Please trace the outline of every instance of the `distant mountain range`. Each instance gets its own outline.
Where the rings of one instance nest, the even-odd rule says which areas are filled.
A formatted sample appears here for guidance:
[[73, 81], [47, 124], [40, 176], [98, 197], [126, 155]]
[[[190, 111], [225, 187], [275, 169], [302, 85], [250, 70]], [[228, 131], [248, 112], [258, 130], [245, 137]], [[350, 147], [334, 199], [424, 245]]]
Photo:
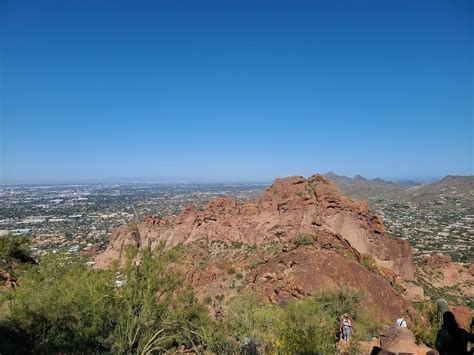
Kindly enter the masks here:
[[358, 175], [352, 178], [344, 176], [340, 176], [332, 172], [323, 175], [330, 180], [336, 183], [343, 192], [353, 198], [360, 199], [390, 199], [410, 201], [420, 203], [441, 202], [455, 202], [456, 199], [470, 202], [474, 206], [474, 176], [447, 176], [438, 181], [423, 184], [412, 181], [387, 181], [379, 178], [373, 179], [368, 179]]

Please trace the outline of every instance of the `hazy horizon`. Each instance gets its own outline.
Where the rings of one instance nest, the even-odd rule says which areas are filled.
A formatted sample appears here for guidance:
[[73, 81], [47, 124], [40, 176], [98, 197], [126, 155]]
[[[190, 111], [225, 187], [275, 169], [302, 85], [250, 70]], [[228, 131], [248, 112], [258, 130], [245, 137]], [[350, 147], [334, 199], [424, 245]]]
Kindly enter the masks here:
[[[314, 173], [305, 175], [297, 174], [284, 175], [258, 179], [242, 179], [203, 177], [183, 176], [143, 176], [117, 177], [89, 178], [73, 180], [44, 180], [20, 181], [13, 183], [0, 183], [0, 186], [14, 186], [29, 185], [33, 186], [50, 185], [77, 185], [123, 184], [186, 184], [271, 184], [277, 178], [282, 178], [290, 176], [301, 176], [308, 177], [314, 174], [318, 173], [323, 175], [329, 173], [334, 173], [340, 176], [345, 176], [352, 178], [361, 174], [346, 175], [331, 171], [321, 172], [316, 170]], [[401, 182], [412, 181], [418, 183], [428, 183], [440, 180], [446, 176], [455, 174], [448, 174], [444, 176], [393, 177], [373, 176], [363, 176], [364, 178], [371, 179], [381, 178], [386, 181], [397, 182]]]
[[0, 4], [1, 40], [0, 184], [59, 183], [158, 176], [221, 181], [270, 181], [277, 177], [334, 171], [340, 175], [353, 176], [357, 174], [370, 178], [426, 180], [451, 175], [473, 175], [473, 3], [469, 1], [388, 1], [378, 2], [285, 2], [157, 2], [5, 1]]

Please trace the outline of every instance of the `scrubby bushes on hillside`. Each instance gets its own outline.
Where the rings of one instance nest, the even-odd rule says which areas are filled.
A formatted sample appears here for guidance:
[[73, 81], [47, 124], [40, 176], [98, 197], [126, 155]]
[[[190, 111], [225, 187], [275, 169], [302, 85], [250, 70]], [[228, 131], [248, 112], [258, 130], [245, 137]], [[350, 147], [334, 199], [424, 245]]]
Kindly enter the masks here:
[[47, 256], [39, 265], [23, 275], [20, 288], [3, 293], [3, 306], [0, 315], [0, 352], [8, 353], [13, 349], [17, 350], [21, 347], [47, 353], [56, 352], [80, 352], [149, 353], [155, 351], [169, 349], [182, 344], [191, 349], [202, 340], [195, 332], [209, 322], [205, 310], [196, 300], [191, 291], [183, 287], [177, 274], [168, 269], [168, 264], [176, 258], [176, 250], [166, 253], [159, 249], [154, 255], [149, 249], [142, 253], [140, 266], [136, 267], [131, 264], [135, 255], [130, 254], [126, 268], [111, 270], [94, 270], [87, 267], [79, 260], [60, 255]]
[[[250, 337], [261, 353], [293, 354], [300, 353], [332, 354], [336, 352], [340, 316], [347, 312], [355, 322], [349, 350], [351, 354], [358, 354], [357, 344], [361, 340], [367, 340], [374, 336], [380, 325], [364, 306], [364, 294], [357, 290], [343, 286], [300, 300], [295, 300], [283, 306], [270, 304], [253, 294], [246, 294], [227, 300], [223, 294], [213, 298], [224, 306], [223, 311], [227, 315], [221, 323], [210, 318], [204, 305], [198, 302], [192, 291], [181, 282], [180, 275], [171, 267], [181, 256], [183, 249], [179, 246], [167, 251], [160, 247], [153, 251], [146, 249], [138, 256], [136, 249], [128, 248], [126, 265], [108, 270], [97, 270], [87, 267], [83, 260], [64, 255], [47, 255], [38, 264], [21, 270], [19, 286], [15, 289], [0, 289], [0, 353], [23, 353], [32, 351], [39, 353], [114, 353], [141, 354], [160, 353], [183, 346], [199, 353], [241, 353], [244, 337]], [[424, 328], [420, 327], [420, 337], [430, 338], [431, 334], [421, 334]], [[18, 250], [5, 242], [5, 250]], [[208, 297], [205, 303], [210, 304], [212, 299]], [[8, 256], [13, 253], [0, 250]]]
[[[376, 330], [381, 325], [363, 309], [363, 294], [350, 288], [343, 287], [339, 290], [324, 292], [304, 300], [293, 301], [284, 306], [275, 306], [265, 302], [253, 294], [249, 294], [237, 297], [231, 300], [229, 304], [229, 315], [225, 325], [225, 334], [229, 334], [241, 340], [247, 336], [253, 339], [259, 349], [267, 353], [291, 354], [302, 353], [311, 353], [328, 354], [337, 352], [336, 345], [339, 334], [339, 317], [344, 313], [349, 313], [355, 322], [352, 346], [353, 353], [357, 353], [357, 344], [359, 340], [367, 340], [376, 334]], [[223, 345], [222, 338], [218, 345]], [[230, 346], [228, 341], [225, 346]]]
[[370, 271], [375, 272], [379, 272], [377, 264], [374, 258], [369, 254], [363, 254], [361, 260], [361, 262], [362, 266], [363, 266]]
[[0, 236], [0, 260], [4, 260], [9, 263], [14, 262], [26, 263], [30, 263], [34, 261], [31, 255], [29, 247], [30, 243], [30, 238], [25, 236], [16, 236], [9, 234]]
[[314, 244], [314, 240], [312, 236], [307, 234], [298, 234], [293, 238], [293, 242], [297, 245], [299, 246], [306, 245], [312, 245]]
[[426, 301], [422, 302], [416, 303], [414, 305], [420, 315], [430, 323], [432, 327], [427, 327], [425, 323], [421, 320], [415, 317], [413, 324], [411, 328], [416, 338], [417, 342], [423, 343], [431, 347], [434, 347], [437, 333], [440, 328], [436, 306], [436, 304], [430, 301]]

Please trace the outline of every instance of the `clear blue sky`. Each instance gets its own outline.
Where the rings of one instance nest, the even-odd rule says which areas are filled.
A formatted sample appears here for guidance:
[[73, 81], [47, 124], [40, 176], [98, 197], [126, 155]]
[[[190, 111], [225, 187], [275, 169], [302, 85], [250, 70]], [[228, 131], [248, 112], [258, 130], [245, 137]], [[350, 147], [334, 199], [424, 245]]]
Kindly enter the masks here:
[[205, 2], [76, 1], [41, 1], [3, 0], [0, 5], [1, 81], [0, 183], [45, 182], [70, 182], [113, 177], [165, 176], [200, 177], [227, 180], [266, 180], [277, 176], [302, 175], [329, 171], [349, 175], [359, 174], [370, 177], [422, 177], [452, 174], [473, 174], [473, 1], [398, 1], [229, 2]]

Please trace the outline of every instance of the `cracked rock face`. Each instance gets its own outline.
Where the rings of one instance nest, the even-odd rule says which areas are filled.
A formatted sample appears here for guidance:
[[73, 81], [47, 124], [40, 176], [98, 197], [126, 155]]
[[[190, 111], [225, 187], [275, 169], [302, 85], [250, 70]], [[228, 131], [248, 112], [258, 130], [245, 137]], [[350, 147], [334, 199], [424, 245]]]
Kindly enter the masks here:
[[[328, 287], [336, 287], [343, 283], [368, 290], [370, 300], [375, 304], [383, 304], [385, 298], [392, 306], [383, 306], [386, 315], [397, 315], [404, 302], [394, 294], [388, 282], [379, 275], [364, 268], [360, 263], [364, 255], [370, 255], [379, 268], [408, 281], [414, 278], [414, 269], [411, 247], [407, 241], [387, 237], [381, 219], [373, 213], [365, 202], [353, 201], [343, 195], [334, 183], [317, 174], [306, 179], [296, 176], [276, 180], [256, 202], [241, 204], [230, 198], [219, 198], [211, 201], [200, 211], [190, 204], [176, 216], [168, 216], [161, 219], [147, 218], [143, 221], [122, 226], [113, 230], [107, 249], [96, 258], [96, 267], [106, 267], [114, 261], [123, 262], [125, 246], [130, 244], [138, 248], [149, 245], [154, 246], [163, 242], [167, 248], [184, 243], [188, 251], [178, 267], [182, 269], [186, 279], [196, 288], [198, 294], [205, 295], [212, 292], [224, 294], [248, 288], [256, 289], [272, 302], [283, 303], [291, 299], [302, 297]], [[237, 277], [226, 273], [230, 267], [236, 272]]]

